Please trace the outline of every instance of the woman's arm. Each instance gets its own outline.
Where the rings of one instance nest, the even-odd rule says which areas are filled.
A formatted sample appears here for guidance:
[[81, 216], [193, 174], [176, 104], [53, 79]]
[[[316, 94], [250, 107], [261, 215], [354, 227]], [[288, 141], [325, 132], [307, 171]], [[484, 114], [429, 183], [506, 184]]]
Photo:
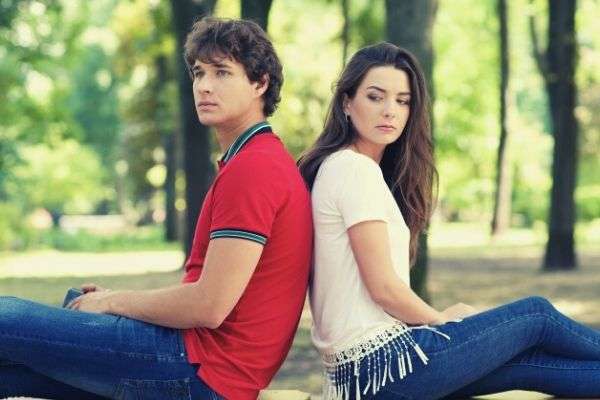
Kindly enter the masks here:
[[367, 288], [372, 299], [388, 313], [397, 319], [410, 324], [442, 324], [448, 319], [443, 313], [436, 310], [423, 301], [415, 292], [398, 277], [393, 268], [387, 225], [384, 221], [373, 220], [355, 224], [347, 230], [353, 253], [358, 265], [361, 277]]

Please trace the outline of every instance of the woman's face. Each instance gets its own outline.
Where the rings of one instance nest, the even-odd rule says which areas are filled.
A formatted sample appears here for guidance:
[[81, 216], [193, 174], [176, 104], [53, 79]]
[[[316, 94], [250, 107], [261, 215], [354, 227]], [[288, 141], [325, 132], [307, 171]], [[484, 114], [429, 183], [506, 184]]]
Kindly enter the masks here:
[[344, 104], [344, 111], [350, 118], [359, 136], [358, 140], [373, 145], [381, 145], [386, 146], [399, 138], [405, 126], [410, 114], [410, 87], [407, 73], [392, 66], [381, 66], [371, 68], [364, 77], [353, 98], [347, 98]]

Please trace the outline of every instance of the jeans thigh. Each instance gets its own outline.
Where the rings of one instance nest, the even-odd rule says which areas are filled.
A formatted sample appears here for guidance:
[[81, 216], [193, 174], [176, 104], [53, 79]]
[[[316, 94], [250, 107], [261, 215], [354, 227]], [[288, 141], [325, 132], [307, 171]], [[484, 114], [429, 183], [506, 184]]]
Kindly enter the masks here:
[[[195, 368], [188, 363], [181, 331], [113, 315], [95, 314], [59, 308], [11, 297], [0, 297], [0, 358], [23, 364], [40, 373], [56, 380], [81, 389], [105, 396], [111, 396], [122, 379], [161, 381], [196, 379]], [[156, 384], [160, 390], [179, 394], [182, 385], [176, 383]], [[139, 384], [141, 391], [149, 384]]]
[[[459, 322], [451, 322], [441, 325], [433, 326], [439, 331], [449, 336], [450, 341], [427, 329], [412, 329], [412, 336], [428, 357], [427, 365], [417, 361], [413, 363], [414, 371], [402, 379], [381, 388], [381, 397], [396, 395], [411, 399], [435, 399], [440, 398], [482, 377], [506, 363], [518, 354], [531, 347], [538, 341], [545, 322], [543, 301], [534, 297], [520, 300], [465, 318]], [[396, 363], [392, 362], [392, 373], [396, 375]]]

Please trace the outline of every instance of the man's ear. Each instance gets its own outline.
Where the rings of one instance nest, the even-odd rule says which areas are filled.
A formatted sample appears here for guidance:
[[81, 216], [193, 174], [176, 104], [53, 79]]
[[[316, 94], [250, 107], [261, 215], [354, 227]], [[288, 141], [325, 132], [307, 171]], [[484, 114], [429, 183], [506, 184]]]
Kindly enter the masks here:
[[263, 95], [267, 90], [269, 86], [270, 81], [269, 74], [265, 73], [261, 78], [259, 81], [255, 82], [255, 89], [257, 97], [259, 97]]

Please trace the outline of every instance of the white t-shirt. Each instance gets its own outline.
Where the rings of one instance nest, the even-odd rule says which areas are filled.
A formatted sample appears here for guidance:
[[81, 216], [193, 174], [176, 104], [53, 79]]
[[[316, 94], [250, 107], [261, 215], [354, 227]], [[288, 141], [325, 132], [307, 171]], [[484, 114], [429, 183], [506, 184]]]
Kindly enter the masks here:
[[359, 269], [350, 244], [347, 229], [360, 222], [372, 220], [386, 221], [394, 270], [400, 279], [410, 286], [409, 267], [409, 248], [410, 232], [394, 198], [385, 181], [379, 165], [369, 157], [349, 149], [343, 149], [328, 156], [322, 163], [315, 179], [312, 191], [313, 222], [315, 231], [313, 276], [310, 288], [310, 301], [313, 318], [312, 338], [315, 345], [322, 354], [334, 353], [350, 347], [357, 341], [395, 325], [399, 322], [374, 302], [360, 276]]

